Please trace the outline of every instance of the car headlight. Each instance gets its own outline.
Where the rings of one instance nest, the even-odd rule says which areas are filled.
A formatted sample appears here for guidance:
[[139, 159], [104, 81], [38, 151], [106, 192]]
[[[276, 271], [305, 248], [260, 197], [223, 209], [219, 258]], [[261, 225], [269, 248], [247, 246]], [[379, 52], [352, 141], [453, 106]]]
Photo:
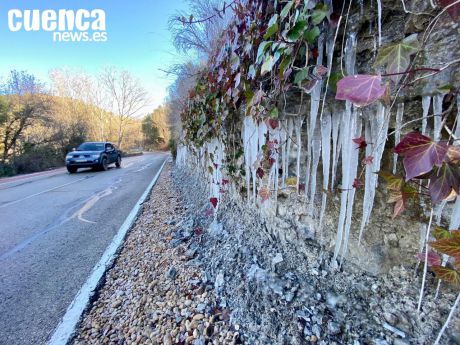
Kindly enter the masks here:
[[100, 156], [100, 154], [95, 154], [91, 155], [91, 158], [99, 158]]
[[74, 156], [67, 154], [69, 155], [66, 155], [65, 159], [68, 160], [72, 158]]

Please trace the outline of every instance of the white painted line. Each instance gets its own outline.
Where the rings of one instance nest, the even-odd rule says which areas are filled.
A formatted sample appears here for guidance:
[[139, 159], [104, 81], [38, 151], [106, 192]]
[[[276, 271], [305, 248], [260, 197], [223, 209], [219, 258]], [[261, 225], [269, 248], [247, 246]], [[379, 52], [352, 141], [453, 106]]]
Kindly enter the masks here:
[[36, 193], [20, 199], [1, 205], [0, 208], [3, 208], [11, 205], [16, 204], [23, 201], [46, 193], [72, 184], [85, 180], [92, 177], [93, 176], [86, 176], [86, 177], [55, 187]]
[[167, 160], [165, 159], [158, 172], [131, 211], [120, 228], [110, 244], [105, 251], [100, 260], [93, 269], [89, 277], [81, 288], [68, 308], [64, 316], [51, 337], [47, 344], [50, 345], [67, 345], [74, 335], [76, 328], [82, 316], [106, 271], [111, 267], [123, 243], [127, 233], [136, 220], [142, 205], [146, 200], [157, 181]]

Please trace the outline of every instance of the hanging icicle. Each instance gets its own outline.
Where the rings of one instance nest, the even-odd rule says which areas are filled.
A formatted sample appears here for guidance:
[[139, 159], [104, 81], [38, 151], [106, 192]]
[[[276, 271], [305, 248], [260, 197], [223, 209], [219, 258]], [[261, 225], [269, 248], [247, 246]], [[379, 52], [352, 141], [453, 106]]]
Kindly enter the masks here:
[[[290, 116], [287, 121], [287, 146], [285, 160], [285, 166], [283, 167], [283, 171], [284, 179], [288, 178], [289, 176], [289, 164], [292, 142], [293, 126], [294, 128], [293, 121], [293, 120]], [[285, 181], [283, 179], [283, 187]]]
[[[395, 146], [400, 143], [401, 136], [401, 132], [402, 124], [404, 109], [404, 103], [399, 103], [397, 107], [396, 121], [395, 128]], [[397, 167], [398, 155], [394, 153], [393, 158], [393, 174], [396, 174]]]
[[315, 198], [317, 186], [317, 172], [320, 159], [321, 155], [321, 129], [317, 127], [314, 134], [312, 140], [312, 166], [310, 182], [310, 194], [309, 192], [310, 198], [309, 200], [310, 204], [310, 214], [313, 214]]
[[338, 160], [340, 156], [341, 146], [341, 139], [339, 136], [339, 131], [341, 124], [343, 113], [343, 111], [335, 110], [332, 115], [332, 141], [333, 145], [332, 156], [332, 172], [331, 185], [331, 189], [333, 189], [335, 185], [337, 166]]
[[377, 112], [375, 116], [372, 116], [367, 119], [365, 132], [366, 142], [369, 143], [366, 149], [366, 157], [372, 157], [371, 163], [366, 165], [365, 172], [365, 190], [363, 202], [363, 211], [359, 236], [359, 242], [360, 244], [364, 228], [369, 222], [374, 203], [376, 189], [378, 182], [378, 177], [377, 173], [380, 169], [381, 161], [385, 147], [387, 136], [390, 116], [387, 116], [385, 107], [379, 103], [377, 107]]
[[382, 25], [381, 27], [382, 19], [382, 5], [381, 0], [377, 0], [377, 9], [378, 31], [378, 45], [380, 48], [382, 41]]
[[457, 108], [456, 125], [456, 129], [455, 127], [454, 135], [455, 139], [457, 139], [458, 140], [454, 141], [454, 146], [460, 146], [460, 94], [457, 94]]
[[422, 134], [426, 135], [427, 126], [429, 109], [431, 104], [431, 96], [423, 96], [422, 99], [423, 118], [422, 121]]
[[[341, 253], [342, 259], [346, 253], [343, 249], [346, 247], [345, 242], [348, 243], [346, 236], [349, 232], [346, 227], [348, 226], [348, 203], [354, 199], [354, 189], [352, 185], [354, 177], [353, 170], [358, 170], [353, 168], [353, 161], [356, 155], [356, 166], [357, 164], [358, 150], [355, 149], [352, 143], [352, 139], [356, 133], [357, 112], [352, 110], [352, 105], [349, 101], [345, 101], [345, 112], [342, 117], [340, 134], [342, 153], [342, 170], [341, 201], [334, 255], [332, 261], [334, 267], [337, 263], [337, 258]], [[345, 68], [348, 75], [353, 75], [355, 71], [356, 45], [356, 33], [349, 33], [345, 48]], [[349, 192], [353, 189], [353, 194], [349, 199]]]
[[[257, 160], [258, 152], [258, 128], [256, 124], [251, 116], [245, 116], [242, 129], [243, 133], [243, 138], [245, 165], [246, 180], [247, 196], [248, 202], [251, 198], [251, 190], [252, 190], [252, 196], [254, 201], [256, 198], [256, 171], [255, 164]], [[251, 187], [251, 176], [253, 182], [252, 189]]]
[[301, 152], [302, 148], [301, 133], [303, 122], [303, 116], [298, 116], [297, 119], [295, 129], [297, 144], [297, 154], [296, 169], [296, 173], [297, 183], [296, 181], [297, 192], [299, 192], [300, 178], [300, 164]]
[[286, 171], [286, 162], [287, 142], [287, 133], [286, 129], [288, 120], [285, 119], [280, 122], [280, 125], [282, 125], [282, 130], [280, 131], [281, 149], [281, 160], [282, 176], [281, 187], [283, 188], [285, 187]]
[[433, 101], [434, 123], [434, 128], [433, 139], [438, 142], [441, 138], [442, 124], [442, 110], [444, 95], [437, 95], [433, 97]]
[[327, 200], [329, 185], [330, 165], [331, 159], [331, 139], [332, 121], [332, 117], [329, 111], [323, 115], [321, 126], [321, 146], [322, 158], [323, 184], [322, 186], [323, 190], [321, 206], [319, 228], [322, 235], [322, 230], [323, 220], [326, 208]]
[[[322, 87], [322, 82], [318, 81], [311, 93], [310, 110], [310, 115], [308, 128], [307, 151], [307, 170], [305, 184], [305, 191], [307, 200], [311, 200], [312, 196], [308, 197], [310, 189], [310, 183], [316, 183], [316, 181], [311, 181], [311, 176], [314, 170], [311, 166], [312, 164], [312, 158], [313, 150], [312, 146], [313, 142], [313, 138], [315, 133], [320, 102], [321, 91]], [[317, 66], [321, 66], [323, 62], [324, 48], [324, 36], [323, 34], [318, 37], [318, 49]]]

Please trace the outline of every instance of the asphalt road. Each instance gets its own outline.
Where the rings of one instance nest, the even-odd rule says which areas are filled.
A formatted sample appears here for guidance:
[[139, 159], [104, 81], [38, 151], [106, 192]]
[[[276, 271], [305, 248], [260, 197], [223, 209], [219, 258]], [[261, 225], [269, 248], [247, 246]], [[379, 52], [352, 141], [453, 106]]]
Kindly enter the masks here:
[[121, 170], [113, 168], [105, 172], [99, 172], [81, 169], [77, 174], [70, 175], [63, 169], [9, 179], [0, 179], [0, 345], [44, 344], [59, 322], [65, 311], [135, 204], [147, 187], [166, 158], [166, 154], [156, 153], [123, 159]]

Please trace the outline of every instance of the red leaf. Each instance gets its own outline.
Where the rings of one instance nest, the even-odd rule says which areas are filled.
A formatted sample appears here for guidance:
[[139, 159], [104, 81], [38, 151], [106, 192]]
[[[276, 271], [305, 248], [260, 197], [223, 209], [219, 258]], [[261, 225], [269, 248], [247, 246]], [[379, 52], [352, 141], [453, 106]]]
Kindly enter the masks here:
[[381, 84], [381, 75], [356, 75], [345, 77], [337, 82], [337, 88], [336, 99], [341, 100], [347, 100], [360, 107], [368, 105], [381, 98], [384, 94], [387, 88]]
[[226, 179], [222, 179], [222, 185], [224, 185], [224, 186], [228, 184], [229, 182], [230, 181]]
[[313, 48], [311, 52], [312, 52], [312, 56], [313, 58], [317, 58], [319, 54], [318, 51], [318, 49], [317, 48]]
[[[428, 253], [427, 262], [428, 266], [440, 266], [442, 261], [440, 255], [433, 251], [429, 251]], [[423, 253], [419, 253], [416, 255], [418, 259], [419, 260], [423, 262], [425, 261], [425, 252], [421, 252]]]
[[216, 197], [212, 197], [211, 196], [210, 201], [214, 208], [216, 208], [218, 203], [218, 199]]
[[198, 236], [203, 234], [204, 232], [203, 228], [201, 227], [196, 227], [194, 230], [195, 235], [197, 235]]
[[259, 167], [256, 172], [256, 175], [260, 178], [262, 179], [264, 175], [264, 171], [263, 169]]
[[363, 185], [364, 187], [364, 183], [360, 180], [358, 179], [354, 179], [353, 185], [354, 186], [352, 187], [357, 189], [362, 187]]
[[373, 163], [374, 157], [372, 156], [368, 156], [366, 157], [362, 160], [362, 164], [365, 165], [372, 165]]
[[353, 142], [357, 144], [358, 144], [358, 149], [363, 149], [367, 147], [367, 143], [364, 137], [362, 135], [361, 137], [353, 139]]
[[414, 131], [406, 135], [400, 143], [394, 148], [394, 152], [405, 157], [403, 161], [406, 174], [406, 181], [431, 171], [434, 165], [441, 166], [448, 149], [446, 142], [435, 142], [430, 138], [416, 131]]
[[279, 126], [279, 121], [276, 119], [268, 119], [268, 123], [270, 127], [274, 130], [275, 129]]
[[[460, 3], [456, 3], [456, 4], [448, 8], [447, 11], [453, 20], [458, 20], [460, 16]], [[458, 0], [438, 0], [440, 5], [444, 8], [456, 2]]]
[[457, 195], [460, 191], [460, 171], [459, 167], [449, 164], [444, 163], [440, 168], [436, 168], [431, 175], [429, 189], [432, 202], [436, 203], [445, 199], [450, 195], [453, 188]]

